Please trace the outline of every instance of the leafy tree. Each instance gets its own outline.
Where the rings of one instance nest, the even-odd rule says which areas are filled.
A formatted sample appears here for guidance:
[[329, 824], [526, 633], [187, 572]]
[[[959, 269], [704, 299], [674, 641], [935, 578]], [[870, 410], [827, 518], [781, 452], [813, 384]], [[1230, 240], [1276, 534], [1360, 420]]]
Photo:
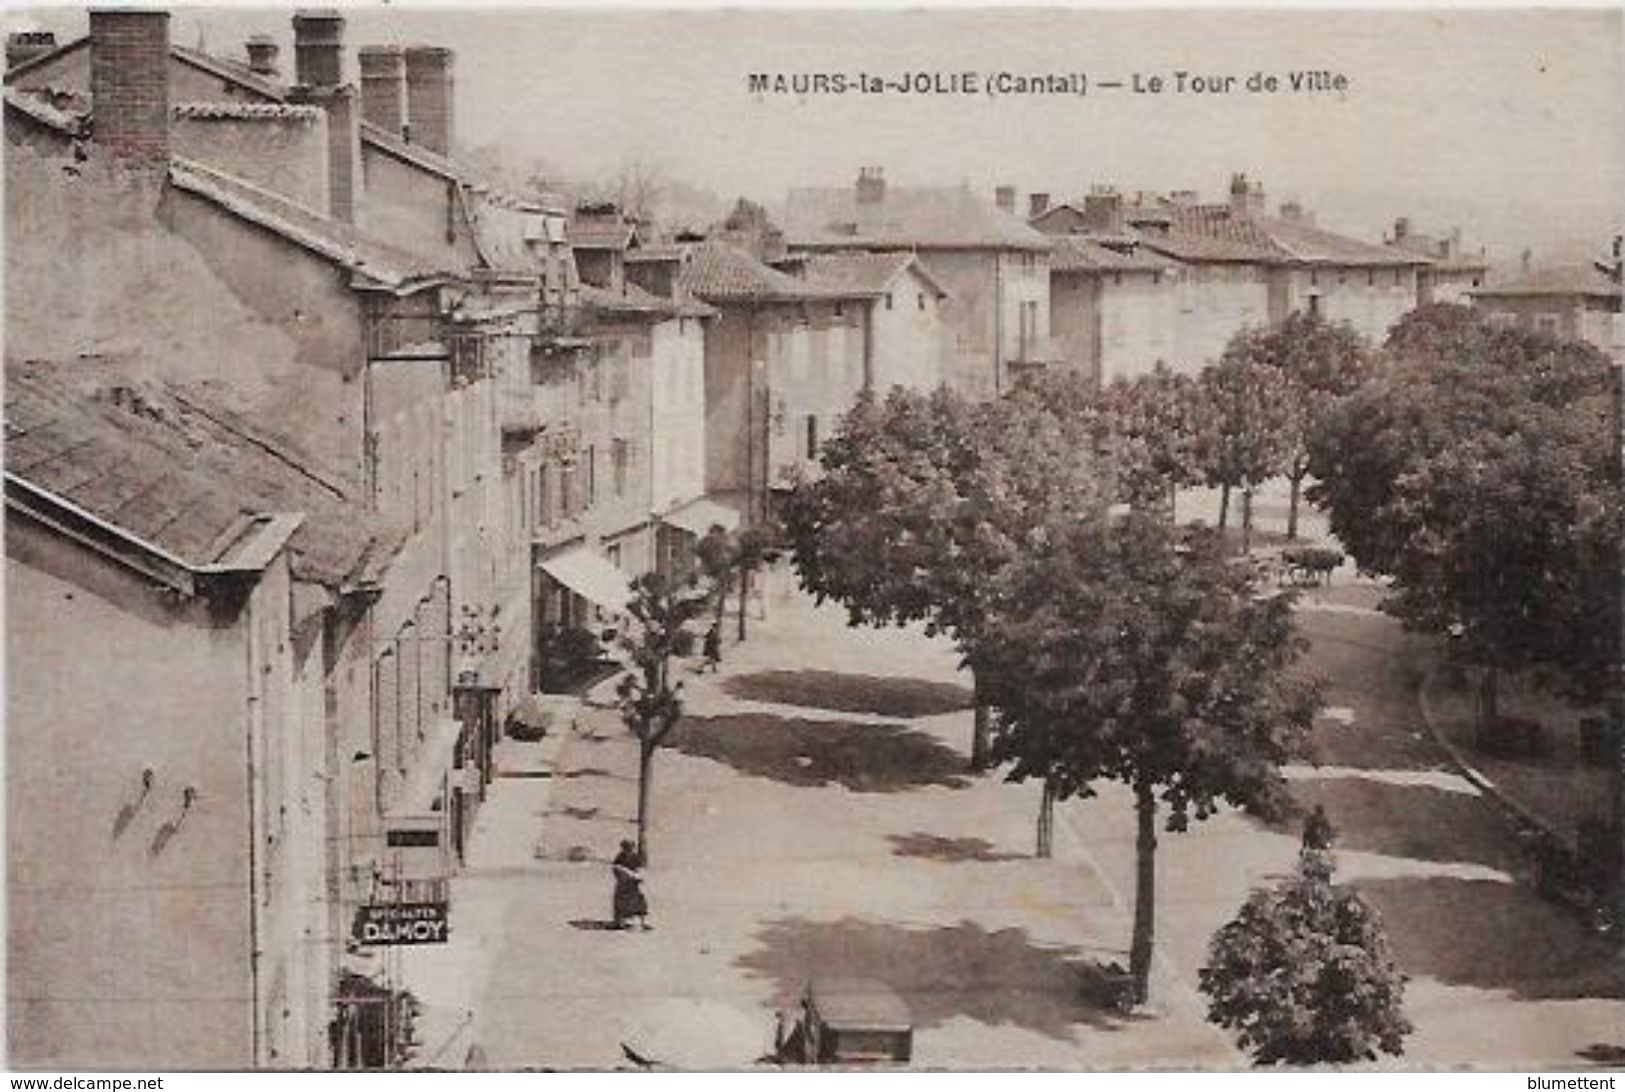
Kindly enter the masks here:
[[951, 635], [971, 673], [977, 696], [971, 768], [986, 768], [991, 717], [985, 690], [987, 675], [975, 652], [995, 580], [1005, 566], [1035, 546], [1053, 512], [1074, 518], [1108, 504], [1112, 489], [1084, 420], [1050, 411], [1053, 404], [1087, 405], [1081, 380], [1068, 378], [1020, 384], [1011, 394], [994, 402], [975, 403], [944, 387], [928, 394], [895, 388], [882, 401], [865, 392], [821, 452], [822, 476], [799, 484], [786, 505], [785, 526], [799, 580], [820, 602], [830, 598], [846, 606], [851, 624], [885, 625], [924, 622], [929, 633]]
[[1488, 325], [1454, 307], [1421, 309], [1396, 327], [1387, 346], [1388, 363], [1379, 376], [1333, 410], [1310, 446], [1313, 500], [1328, 512], [1334, 531], [1361, 567], [1394, 578], [1387, 608], [1415, 630], [1451, 635], [1461, 658], [1484, 668], [1482, 712], [1486, 723], [1496, 718], [1498, 679], [1506, 671], [1528, 671], [1533, 679], [1581, 701], [1595, 701], [1617, 692], [1620, 630], [1619, 561], [1621, 512], [1616, 371], [1590, 346]]
[[1251, 568], [1228, 562], [1216, 532], [1175, 528], [1149, 512], [1133, 511], [1121, 519], [1094, 518], [1052, 528], [1047, 543], [1010, 570], [1002, 581], [995, 610], [980, 637], [979, 655], [998, 685], [992, 696], [1000, 711], [994, 757], [1011, 763], [1010, 780], [1043, 779], [1059, 799], [1093, 796], [1099, 781], [1118, 781], [1132, 789], [1137, 818], [1137, 875], [1130, 969], [1138, 999], [1146, 999], [1154, 941], [1155, 857], [1159, 811], [1166, 816], [1166, 830], [1179, 832], [1228, 803], [1265, 815], [1280, 814], [1288, 804], [1278, 767], [1303, 751], [1319, 697], [1318, 687], [1291, 671], [1305, 645], [1294, 630], [1290, 592], [1264, 598], [1254, 585]]
[[715, 617], [715, 624], [719, 631], [723, 620], [727, 591], [732, 578], [734, 543], [732, 538], [722, 525], [714, 523], [696, 545], [695, 551], [700, 571], [710, 590]]
[[1274, 368], [1285, 382], [1283, 427], [1284, 469], [1291, 485], [1287, 537], [1296, 540], [1301, 488], [1309, 469], [1308, 437], [1317, 429], [1333, 402], [1357, 390], [1371, 372], [1370, 354], [1363, 339], [1347, 323], [1330, 324], [1314, 313], [1296, 311], [1274, 327], [1245, 329], [1232, 338], [1223, 357], [1248, 366]]
[[1171, 521], [1178, 488], [1201, 484], [1206, 479], [1201, 442], [1208, 428], [1207, 411], [1202, 390], [1195, 380], [1159, 365], [1151, 373], [1112, 383], [1099, 393], [1099, 411], [1115, 439], [1114, 450], [1122, 501], [1139, 506], [1167, 505]]
[[708, 598], [693, 582], [674, 584], [658, 573], [640, 575], [632, 583], [633, 594], [626, 610], [630, 620], [617, 641], [630, 660], [631, 668], [616, 687], [621, 718], [639, 741], [639, 774], [637, 812], [637, 837], [639, 853], [648, 860], [648, 819], [654, 755], [682, 715], [681, 682], [672, 679], [671, 660], [691, 653], [694, 637], [687, 625], [705, 611]]
[[1204, 420], [1205, 429], [1199, 445], [1208, 485], [1222, 488], [1219, 527], [1226, 528], [1232, 490], [1243, 491], [1244, 548], [1250, 545], [1252, 490], [1284, 469], [1292, 441], [1299, 428], [1290, 385], [1280, 369], [1256, 365], [1244, 356], [1227, 351], [1217, 364], [1204, 369], [1199, 382], [1209, 410]]
[[747, 603], [749, 586], [753, 576], [765, 566], [772, 541], [770, 534], [761, 528], [744, 528], [734, 537], [731, 552], [731, 567], [737, 575], [739, 591], [738, 618], [738, 637], [741, 642], [745, 641], [747, 634]]
[[1235, 1033], [1239, 1044], [1259, 1064], [1314, 1065], [1376, 1059], [1379, 1052], [1402, 1055], [1404, 1038], [1413, 1029], [1401, 1011], [1405, 978], [1391, 956], [1380, 916], [1354, 889], [1332, 884], [1332, 854], [1311, 848], [1302, 853], [1297, 874], [1273, 889], [1254, 891], [1236, 917], [1212, 937], [1207, 965], [1199, 970], [1199, 987], [1209, 998], [1208, 1020]]

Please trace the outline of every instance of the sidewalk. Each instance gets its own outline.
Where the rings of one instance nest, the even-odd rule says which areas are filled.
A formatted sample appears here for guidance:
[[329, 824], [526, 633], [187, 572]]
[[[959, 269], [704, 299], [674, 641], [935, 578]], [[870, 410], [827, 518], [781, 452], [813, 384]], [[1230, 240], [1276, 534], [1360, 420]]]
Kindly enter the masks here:
[[648, 881], [653, 933], [609, 931], [610, 859], [619, 840], [634, 833], [636, 746], [612, 710], [592, 710], [579, 732], [559, 741], [550, 778], [499, 778], [481, 814], [469, 868], [453, 882], [453, 942], [436, 953], [413, 953], [414, 987], [435, 1015], [424, 1041], [433, 1052], [436, 1033], [462, 1037], [440, 1061], [459, 1066], [474, 1043], [492, 1068], [629, 1068], [623, 1043], [685, 1068], [750, 1066], [770, 1050], [776, 1009], [793, 1004], [812, 975], [859, 976], [880, 982], [903, 998], [915, 1021], [916, 1068], [1089, 1068], [1169, 1064], [1233, 1066], [1240, 1058], [1203, 1019], [1190, 983], [1172, 981], [1161, 963], [1153, 988], [1160, 1018], [1122, 1018], [1098, 1003], [1098, 963], [1125, 960], [1130, 927], [1122, 896], [1088, 854], [1105, 849], [1117, 874], [1121, 849], [1132, 852], [1131, 815], [1103, 802], [1088, 806], [1091, 817], [1111, 812], [1111, 831], [1070, 821], [1053, 861], [1031, 857], [1037, 789], [964, 774], [971, 726], [968, 692], [950, 647], [911, 631], [853, 632], [835, 607], [815, 610], [778, 573], [767, 583], [765, 622], [752, 615], [748, 643], [727, 645], [720, 675], [685, 674], [686, 719], [655, 761]]

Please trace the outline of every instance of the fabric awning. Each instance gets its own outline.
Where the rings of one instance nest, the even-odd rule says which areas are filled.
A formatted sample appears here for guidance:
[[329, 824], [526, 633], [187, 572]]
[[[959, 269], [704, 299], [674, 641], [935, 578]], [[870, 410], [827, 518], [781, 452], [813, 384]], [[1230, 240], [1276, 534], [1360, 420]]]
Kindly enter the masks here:
[[600, 607], [615, 613], [623, 612], [630, 600], [632, 576], [589, 547], [576, 546], [542, 560], [539, 566], [556, 581]]
[[735, 531], [740, 523], [739, 512], [708, 498], [699, 498], [679, 506], [660, 518], [664, 523], [702, 537], [715, 525], [720, 525], [727, 531]]

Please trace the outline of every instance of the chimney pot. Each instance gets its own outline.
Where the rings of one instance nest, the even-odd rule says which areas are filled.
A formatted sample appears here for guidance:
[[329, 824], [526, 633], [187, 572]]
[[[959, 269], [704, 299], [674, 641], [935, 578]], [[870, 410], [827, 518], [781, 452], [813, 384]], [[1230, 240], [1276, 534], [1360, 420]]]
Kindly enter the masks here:
[[1042, 192], [1036, 192], [1029, 195], [1029, 219], [1035, 219], [1048, 211], [1050, 200], [1050, 194]]
[[1006, 213], [1014, 214], [1015, 209], [1016, 189], [1013, 185], [998, 185], [995, 190], [995, 202], [998, 208]]
[[362, 115], [364, 120], [397, 137], [404, 137], [407, 112], [407, 90], [404, 52], [399, 46], [373, 45], [362, 47], [358, 52], [362, 100]]
[[295, 71], [297, 84], [315, 88], [331, 88], [342, 84], [342, 43], [345, 20], [336, 11], [329, 9], [305, 9], [296, 13], [292, 19], [295, 41]]
[[245, 48], [251, 71], [260, 75], [274, 78], [279, 75], [278, 64], [279, 47], [274, 39], [265, 34], [256, 34], [248, 39]]
[[870, 205], [879, 204], [884, 201], [886, 185], [882, 166], [861, 167], [855, 190], [856, 203], [860, 205]]
[[167, 170], [169, 155], [169, 15], [165, 11], [124, 8], [103, 8], [90, 10], [90, 51], [93, 142], [129, 165], [160, 171]]
[[6, 43], [6, 67], [10, 69], [36, 57], [52, 51], [56, 48], [55, 33], [47, 31], [18, 31], [8, 35]]
[[452, 148], [454, 125], [453, 51], [442, 47], [426, 46], [411, 46], [404, 49], [405, 74], [407, 89], [407, 119], [412, 140], [442, 155], [449, 155]]

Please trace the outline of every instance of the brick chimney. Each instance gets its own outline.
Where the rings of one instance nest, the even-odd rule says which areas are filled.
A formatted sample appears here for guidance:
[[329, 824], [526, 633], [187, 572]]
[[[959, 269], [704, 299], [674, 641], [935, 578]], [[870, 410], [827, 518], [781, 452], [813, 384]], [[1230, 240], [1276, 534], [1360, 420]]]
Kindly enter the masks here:
[[1013, 185], [1004, 184], [996, 187], [995, 192], [995, 203], [999, 209], [1009, 214], [1015, 215], [1016, 189]]
[[355, 88], [342, 85], [342, 60], [343, 18], [331, 10], [305, 10], [294, 14], [296, 85], [289, 97], [290, 101], [321, 106], [327, 113], [328, 151], [328, 212], [332, 218], [347, 223], [355, 223], [357, 195], [361, 185], [359, 125], [361, 113]]
[[256, 74], [274, 79], [280, 76], [278, 64], [279, 48], [275, 40], [266, 34], [256, 34], [249, 38], [245, 45], [250, 70]]
[[1395, 220], [1393, 232], [1393, 242], [1397, 244], [1405, 242], [1410, 234], [1410, 221], [1408, 217], [1400, 217]]
[[333, 88], [342, 84], [342, 41], [345, 21], [337, 12], [330, 9], [308, 9], [297, 12], [292, 19], [295, 41], [295, 81], [301, 86], [313, 88]]
[[1120, 233], [1123, 229], [1123, 195], [1110, 187], [1098, 186], [1084, 197], [1083, 217], [1085, 228], [1090, 231], [1111, 234]]
[[1231, 181], [1229, 206], [1232, 217], [1243, 218], [1262, 216], [1265, 210], [1265, 195], [1261, 183], [1249, 183], [1245, 173], [1233, 174]]
[[90, 56], [93, 117], [92, 138], [95, 145], [128, 164], [150, 170], [166, 171], [169, 157], [169, 14], [164, 11], [129, 8], [109, 9], [90, 10]]
[[453, 51], [442, 47], [412, 46], [404, 50], [405, 75], [407, 90], [407, 131], [412, 141], [442, 155], [449, 155], [452, 146], [454, 127]]
[[885, 195], [886, 185], [882, 166], [861, 167], [855, 189], [855, 197], [857, 205], [877, 205], [883, 203]]
[[53, 51], [56, 47], [55, 33], [47, 31], [18, 31], [8, 35], [6, 43], [6, 66], [8, 70], [44, 54]]
[[397, 137], [404, 136], [407, 111], [407, 90], [404, 51], [398, 46], [374, 45], [362, 47], [358, 52], [361, 86], [361, 105], [363, 119]]
[[1050, 194], [1041, 192], [1034, 192], [1029, 195], [1029, 219], [1036, 219], [1048, 211], [1050, 200]]

